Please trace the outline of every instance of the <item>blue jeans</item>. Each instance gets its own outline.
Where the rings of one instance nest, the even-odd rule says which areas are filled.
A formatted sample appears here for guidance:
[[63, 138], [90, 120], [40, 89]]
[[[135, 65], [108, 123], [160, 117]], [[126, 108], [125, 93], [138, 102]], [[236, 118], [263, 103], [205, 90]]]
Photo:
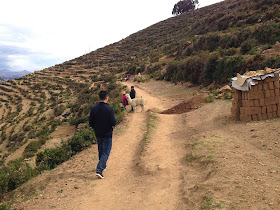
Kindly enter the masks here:
[[99, 161], [96, 170], [97, 173], [102, 173], [102, 172], [106, 167], [106, 163], [109, 157], [112, 146], [112, 138], [98, 138], [97, 136], [98, 147], [99, 157]]

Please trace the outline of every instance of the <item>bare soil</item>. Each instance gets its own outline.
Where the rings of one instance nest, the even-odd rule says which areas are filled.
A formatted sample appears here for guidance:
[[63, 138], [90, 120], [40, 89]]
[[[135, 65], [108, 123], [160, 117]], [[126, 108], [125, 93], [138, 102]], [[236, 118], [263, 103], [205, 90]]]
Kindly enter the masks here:
[[173, 107], [162, 112], [160, 113], [165, 114], [180, 114], [188, 112], [194, 109], [197, 109], [202, 106], [204, 102], [204, 98], [203, 95], [198, 95], [200, 96], [196, 96], [185, 102], [186, 101], [179, 103], [181, 104], [176, 105]]
[[[217, 101], [182, 114], [159, 114], [162, 112], [192, 98], [198, 89], [172, 85], [171, 83], [150, 81], [152, 82], [140, 84], [126, 83], [127, 86], [134, 85], [138, 96], [142, 96], [147, 99], [146, 112], [128, 113], [125, 122], [115, 129], [112, 151], [108, 163], [108, 169], [104, 174], [105, 178], [100, 180], [95, 177], [95, 168], [98, 160], [96, 144], [51, 171], [45, 172], [40, 176], [33, 179], [14, 192], [15, 202], [12, 209], [200, 209], [279, 209], [280, 203], [280, 166], [279, 162], [280, 154], [280, 142], [279, 119], [258, 122], [244, 123], [232, 121], [230, 117], [231, 102], [225, 101]], [[156, 117], [153, 130], [147, 138], [147, 115], [153, 111]], [[143, 139], [148, 141], [143, 145]], [[143, 150], [139, 157], [139, 150]]]

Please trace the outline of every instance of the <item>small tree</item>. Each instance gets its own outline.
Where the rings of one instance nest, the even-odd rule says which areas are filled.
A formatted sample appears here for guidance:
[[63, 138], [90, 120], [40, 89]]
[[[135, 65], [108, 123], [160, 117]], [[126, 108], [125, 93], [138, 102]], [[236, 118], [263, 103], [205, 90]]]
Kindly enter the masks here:
[[191, 11], [195, 9], [196, 9], [197, 5], [199, 4], [198, 0], [182, 0], [180, 1], [174, 5], [174, 7], [172, 13], [173, 15], [177, 15], [187, 12]]

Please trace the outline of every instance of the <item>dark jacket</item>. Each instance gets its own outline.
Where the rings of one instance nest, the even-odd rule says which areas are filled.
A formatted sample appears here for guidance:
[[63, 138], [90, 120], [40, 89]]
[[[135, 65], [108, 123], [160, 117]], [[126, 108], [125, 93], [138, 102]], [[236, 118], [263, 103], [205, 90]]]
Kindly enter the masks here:
[[91, 109], [89, 120], [89, 124], [94, 130], [96, 137], [103, 138], [112, 138], [113, 126], [114, 126], [116, 125], [116, 121], [114, 111], [107, 103], [101, 102], [95, 106]]
[[134, 99], [136, 96], [136, 91], [134, 89], [130, 91], [130, 95], [131, 99]]

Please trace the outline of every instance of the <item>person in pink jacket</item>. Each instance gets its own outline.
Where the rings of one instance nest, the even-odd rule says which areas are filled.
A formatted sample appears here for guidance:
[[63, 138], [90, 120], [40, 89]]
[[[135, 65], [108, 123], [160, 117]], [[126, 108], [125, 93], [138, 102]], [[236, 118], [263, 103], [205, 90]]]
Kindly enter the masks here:
[[127, 96], [126, 98], [126, 93], [124, 92], [123, 91], [122, 102], [124, 109], [126, 109], [127, 104], [128, 106]]

